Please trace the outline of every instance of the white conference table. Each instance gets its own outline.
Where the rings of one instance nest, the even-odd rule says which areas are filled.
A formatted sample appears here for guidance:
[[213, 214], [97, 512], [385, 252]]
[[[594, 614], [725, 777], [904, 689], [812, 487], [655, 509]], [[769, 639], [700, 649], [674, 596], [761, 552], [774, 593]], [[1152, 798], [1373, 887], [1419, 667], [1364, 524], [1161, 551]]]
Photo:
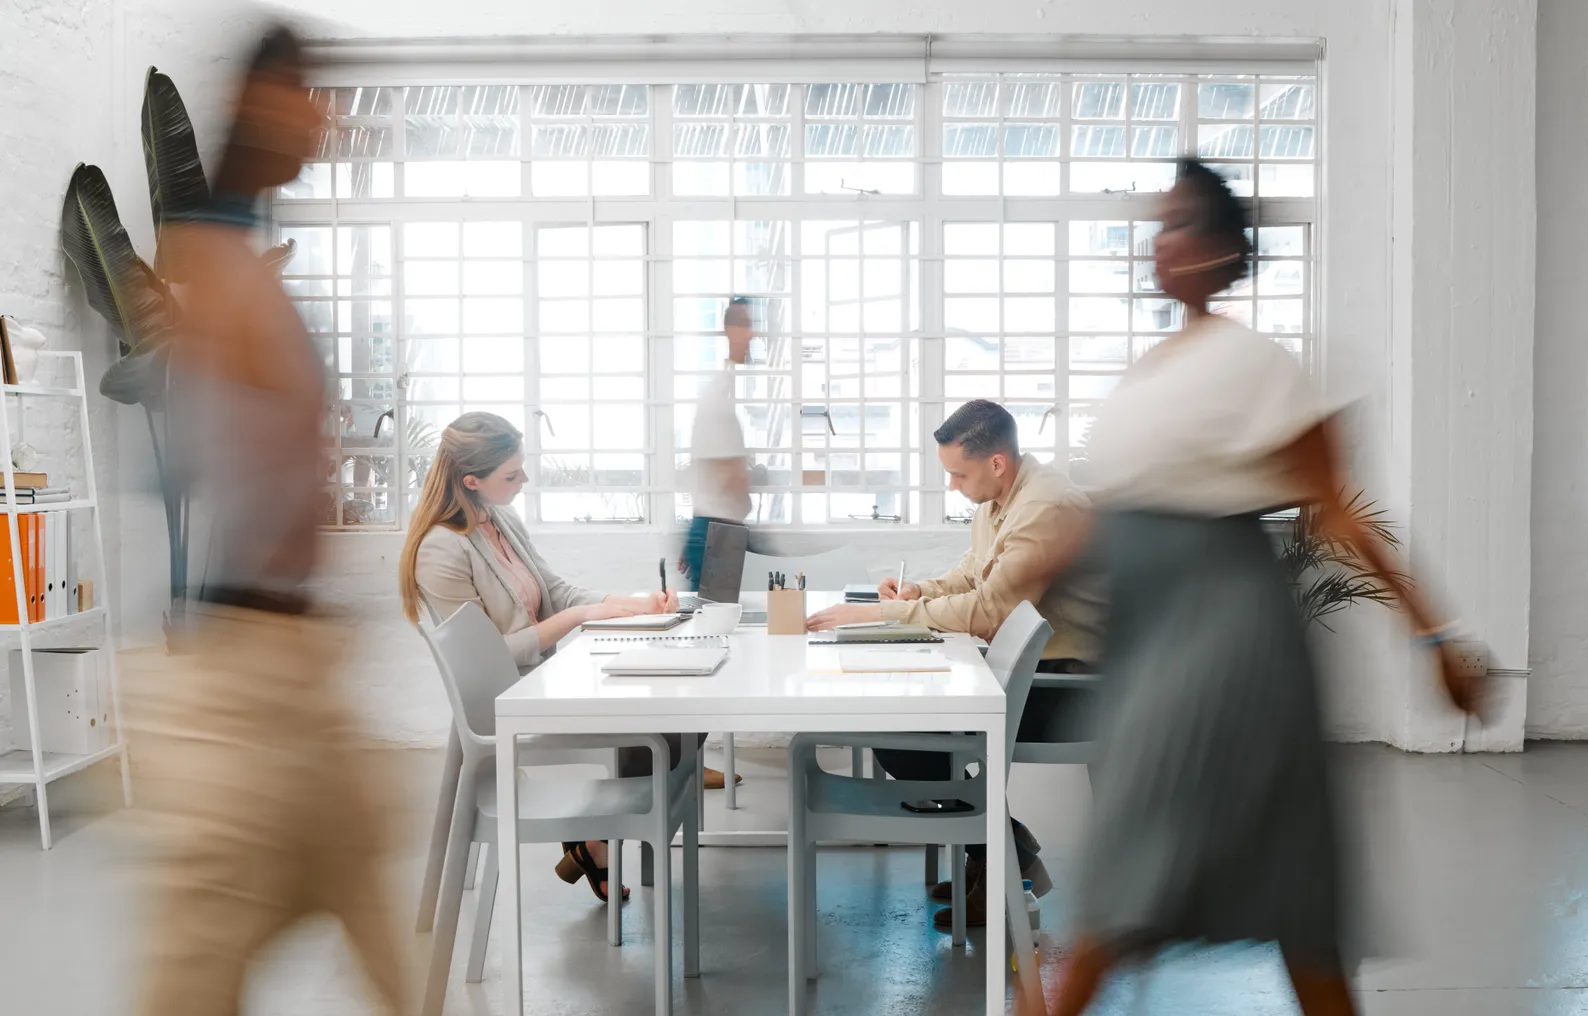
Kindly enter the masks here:
[[[729, 657], [714, 675], [703, 677], [609, 677], [599, 668], [611, 655], [592, 655], [589, 634], [572, 641], [496, 699], [496, 730], [500, 857], [517, 859], [516, 742], [520, 737], [541, 734], [697, 733], [714, 729], [795, 734], [802, 732], [978, 732], [986, 735], [988, 758], [999, 759], [1005, 755], [1005, 696], [972, 639], [949, 636], [940, 647], [953, 663], [950, 672], [843, 674], [835, 646], [811, 646], [804, 635], [769, 636], [764, 627], [742, 626], [731, 636]], [[523, 1013], [522, 933], [518, 863], [502, 863], [499, 900], [510, 907], [503, 950], [507, 1016]], [[986, 893], [986, 1016], [1004, 1014], [1007, 961], [1004, 893]], [[1004, 766], [987, 765], [987, 843], [1003, 844], [1007, 816]], [[1005, 850], [988, 849], [986, 885], [1004, 885]], [[810, 611], [841, 600], [841, 594], [810, 592], [807, 599]], [[807, 986], [790, 984], [790, 1013], [797, 1016]], [[668, 634], [689, 634], [693, 622], [672, 629]], [[758, 609], [751, 596], [746, 596], [746, 609]]]

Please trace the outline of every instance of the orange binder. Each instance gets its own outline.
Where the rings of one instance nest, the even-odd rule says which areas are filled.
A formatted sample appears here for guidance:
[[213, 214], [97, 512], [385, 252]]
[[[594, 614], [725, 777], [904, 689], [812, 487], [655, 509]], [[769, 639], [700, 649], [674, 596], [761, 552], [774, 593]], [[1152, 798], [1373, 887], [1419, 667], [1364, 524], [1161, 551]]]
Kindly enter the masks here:
[[25, 551], [28, 581], [27, 589], [28, 603], [28, 621], [35, 622], [42, 620], [42, 596], [43, 550], [42, 537], [44, 516], [30, 513], [19, 517], [25, 527], [24, 532], [28, 533], [29, 550]]
[[[18, 611], [14, 586], [17, 572], [12, 553], [7, 522], [0, 515], [0, 624], [18, 624]], [[19, 524], [19, 538], [24, 554], [28, 545], [27, 531], [20, 526], [28, 516], [19, 516], [17, 520]]]
[[[20, 570], [23, 578], [27, 617], [29, 621], [40, 620], [39, 582], [41, 557], [39, 539], [41, 515], [26, 514], [17, 516], [19, 542], [22, 557]], [[0, 515], [0, 624], [19, 624], [14, 584], [18, 570], [13, 559], [7, 522]]]
[[42, 514], [31, 514], [22, 517], [32, 522], [34, 555], [32, 565], [32, 585], [29, 590], [30, 622], [38, 622], [45, 619], [45, 553], [46, 545], [44, 540], [46, 516]]

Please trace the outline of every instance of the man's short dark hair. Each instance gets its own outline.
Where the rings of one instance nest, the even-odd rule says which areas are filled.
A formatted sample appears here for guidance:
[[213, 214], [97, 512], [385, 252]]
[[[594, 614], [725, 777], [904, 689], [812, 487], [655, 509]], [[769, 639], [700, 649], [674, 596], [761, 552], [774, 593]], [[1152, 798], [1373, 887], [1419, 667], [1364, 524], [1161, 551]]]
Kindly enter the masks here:
[[1004, 407], [990, 400], [978, 399], [966, 403], [949, 416], [934, 432], [933, 437], [939, 445], [958, 444], [965, 456], [979, 461], [1000, 452], [1012, 458], [1019, 457], [1017, 425], [1014, 418]]

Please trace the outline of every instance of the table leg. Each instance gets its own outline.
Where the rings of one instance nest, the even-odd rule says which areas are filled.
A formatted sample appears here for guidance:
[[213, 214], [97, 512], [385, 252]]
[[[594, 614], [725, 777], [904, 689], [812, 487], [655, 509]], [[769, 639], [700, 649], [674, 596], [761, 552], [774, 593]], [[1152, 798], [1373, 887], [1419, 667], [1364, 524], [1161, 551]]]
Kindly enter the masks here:
[[523, 1016], [522, 922], [520, 880], [520, 858], [517, 839], [519, 814], [516, 781], [516, 734], [512, 720], [499, 718], [496, 745], [499, 845], [498, 843], [499, 901], [506, 910], [502, 952], [504, 1004], [502, 1010], [505, 1016]]
[[985, 892], [987, 911], [984, 952], [986, 957], [986, 1016], [1003, 1016], [1005, 1009], [1005, 990], [1008, 959], [1006, 940], [1006, 911], [1004, 893], [1007, 863], [1005, 850], [999, 848], [1007, 836], [1006, 759], [1005, 733], [1003, 717], [999, 716], [990, 723], [986, 734], [987, 820]]

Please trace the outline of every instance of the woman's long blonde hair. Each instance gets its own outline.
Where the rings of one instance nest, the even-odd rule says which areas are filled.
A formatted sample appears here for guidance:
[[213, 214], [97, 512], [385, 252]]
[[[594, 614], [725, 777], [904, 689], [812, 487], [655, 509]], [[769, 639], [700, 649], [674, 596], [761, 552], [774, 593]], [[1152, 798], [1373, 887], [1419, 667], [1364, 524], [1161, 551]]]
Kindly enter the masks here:
[[488, 412], [468, 412], [453, 421], [441, 434], [438, 452], [426, 475], [423, 490], [410, 518], [409, 528], [399, 567], [399, 586], [404, 616], [412, 623], [418, 625], [420, 592], [415, 571], [420, 544], [432, 527], [439, 525], [467, 535], [483, 507], [477, 495], [463, 484], [465, 476], [488, 477], [522, 448], [522, 434], [506, 419]]

